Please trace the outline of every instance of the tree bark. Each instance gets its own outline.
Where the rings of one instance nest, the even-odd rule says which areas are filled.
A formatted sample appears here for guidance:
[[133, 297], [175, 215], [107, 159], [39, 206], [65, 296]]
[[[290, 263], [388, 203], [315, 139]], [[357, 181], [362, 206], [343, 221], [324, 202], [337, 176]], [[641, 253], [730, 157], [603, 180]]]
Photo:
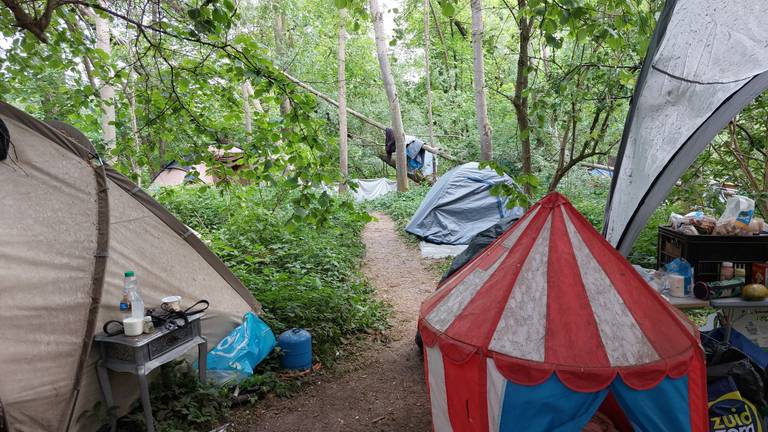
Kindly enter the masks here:
[[[274, 34], [277, 57], [282, 60], [285, 52], [286, 39], [285, 32], [285, 19], [276, 2], [274, 3], [275, 21]], [[290, 111], [291, 107], [289, 98], [285, 95], [281, 99], [280, 110], [281, 114], [283, 117]]]
[[129, 84], [130, 88], [129, 99], [129, 105], [131, 124], [131, 129], [134, 142], [135, 154], [130, 160], [131, 165], [135, 178], [136, 184], [141, 188], [141, 174], [139, 166], [136, 160], [136, 158], [139, 154], [141, 150], [141, 138], [139, 130], [136, 112], [136, 103], [135, 74], [132, 68], [129, 72]]
[[[522, 167], [522, 173], [527, 176], [532, 175], [529, 112], [527, 91], [528, 87], [528, 70], [530, 63], [528, 51], [531, 37], [531, 31], [533, 22], [531, 18], [527, 18], [523, 12], [527, 5], [527, 0], [519, 0], [518, 5], [519, 23], [518, 21], [519, 33], [519, 49], [515, 87], [515, 93], [513, 103], [515, 110], [520, 136]], [[524, 188], [526, 194], [530, 195], [532, 191], [527, 183]]]
[[[433, 146], [437, 146], [434, 134], [433, 125], [433, 110], [431, 84], [430, 63], [430, 0], [424, 0], [424, 36], [425, 82], [427, 102], [428, 125], [429, 141]], [[437, 156], [435, 156], [433, 166], [434, 170], [433, 175], [434, 180], [437, 176]]]
[[[108, 162], [113, 163], [115, 159], [111, 153], [116, 144], [116, 128], [114, 124], [116, 118], [115, 111], [115, 92], [113, 86], [107, 82], [103, 82], [99, 90], [100, 97], [102, 102], [102, 108], [103, 112], [101, 120], [102, 138], [105, 148]], [[106, 20], [97, 13], [93, 14], [95, 24], [96, 40], [96, 47], [104, 52], [111, 57], [111, 46], [109, 24]]]
[[244, 125], [246, 132], [249, 137], [252, 136], [252, 116], [250, 98], [250, 94], [247, 81], [244, 81], [241, 85], [243, 103]]
[[396, 160], [397, 182], [398, 191], [403, 192], [408, 191], [407, 162], [405, 151], [405, 136], [399, 101], [389, 63], [387, 48], [383, 26], [383, 15], [380, 9], [378, 0], [369, 0], [370, 12], [373, 20], [377, 54], [378, 58], [385, 90], [388, 97], [392, 128], [395, 136], [396, 148]]
[[339, 183], [339, 194], [347, 193], [348, 163], [348, 131], [347, 118], [346, 95], [346, 78], [345, 67], [346, 45], [346, 28], [347, 10], [342, 8], [339, 12], [339, 24], [338, 55], [338, 79], [339, 89], [338, 93], [339, 137], [339, 154], [340, 172], [343, 180]]
[[491, 129], [488, 119], [485, 91], [483, 50], [482, 42], [483, 38], [483, 22], [482, 13], [483, 5], [482, 0], [471, 0], [470, 4], [472, 13], [472, 39], [474, 55], [474, 83], [476, 115], [477, 124], [480, 140], [480, 159], [484, 161], [488, 161], [492, 159]]

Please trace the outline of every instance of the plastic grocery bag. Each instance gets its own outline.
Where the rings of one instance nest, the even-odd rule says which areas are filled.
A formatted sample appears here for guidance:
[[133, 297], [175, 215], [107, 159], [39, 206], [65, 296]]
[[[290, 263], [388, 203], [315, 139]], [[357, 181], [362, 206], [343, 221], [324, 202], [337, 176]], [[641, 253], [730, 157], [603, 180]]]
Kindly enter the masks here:
[[743, 196], [735, 195], [727, 199], [725, 211], [718, 220], [715, 230], [715, 235], [742, 235], [759, 232], [763, 227], [762, 220], [753, 220], [755, 204], [753, 200]]
[[244, 314], [244, 320], [242, 324], [234, 329], [231, 333], [221, 340], [217, 346], [207, 354], [207, 373], [209, 380], [219, 384], [239, 382], [253, 374], [253, 369], [275, 348], [276, 340], [273, 332], [265, 323], [252, 312]]
[[726, 377], [708, 381], [710, 432], [746, 431], [753, 432], [761, 432], [765, 431], [764, 421], [755, 406], [740, 393], [731, 377]]
[[693, 283], [693, 270], [691, 265], [685, 259], [677, 258], [663, 266], [668, 273], [678, 274], [684, 278], [684, 296], [687, 296], [691, 294]]

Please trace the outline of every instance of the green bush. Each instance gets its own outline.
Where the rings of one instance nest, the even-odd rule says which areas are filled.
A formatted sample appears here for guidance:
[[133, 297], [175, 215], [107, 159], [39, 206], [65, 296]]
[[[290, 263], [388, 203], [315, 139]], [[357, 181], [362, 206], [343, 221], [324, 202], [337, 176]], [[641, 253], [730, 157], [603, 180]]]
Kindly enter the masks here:
[[181, 220], [200, 233], [209, 246], [230, 268], [262, 304], [265, 312], [263, 318], [277, 334], [292, 327], [306, 328], [312, 333], [315, 356], [326, 365], [334, 361], [344, 339], [361, 332], [382, 330], [386, 326], [387, 308], [373, 296], [373, 291], [359, 271], [364, 250], [360, 235], [367, 218], [356, 213], [337, 208], [328, 216], [329, 222], [321, 226], [309, 225], [294, 226], [285, 223], [291, 213], [285, 197], [270, 189], [251, 186], [222, 189], [199, 187], [163, 190], [156, 197]]

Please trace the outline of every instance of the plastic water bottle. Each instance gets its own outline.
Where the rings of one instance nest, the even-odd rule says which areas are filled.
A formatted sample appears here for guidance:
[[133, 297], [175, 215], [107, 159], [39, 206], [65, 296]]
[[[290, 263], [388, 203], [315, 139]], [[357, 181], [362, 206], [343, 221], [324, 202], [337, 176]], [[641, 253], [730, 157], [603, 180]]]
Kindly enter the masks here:
[[129, 313], [131, 309], [130, 297], [130, 293], [132, 289], [136, 287], [136, 280], [135, 275], [133, 271], [126, 271], [124, 274], [124, 283], [122, 292], [122, 296], [121, 300], [119, 304], [119, 310], [124, 313]]
[[131, 313], [131, 317], [140, 319], [144, 320], [143, 319], [145, 315], [144, 303], [142, 298], [140, 294], [135, 275], [133, 275], [133, 272], [128, 272], [132, 274], [131, 276], [126, 278], [126, 283], [128, 290], [130, 305]]

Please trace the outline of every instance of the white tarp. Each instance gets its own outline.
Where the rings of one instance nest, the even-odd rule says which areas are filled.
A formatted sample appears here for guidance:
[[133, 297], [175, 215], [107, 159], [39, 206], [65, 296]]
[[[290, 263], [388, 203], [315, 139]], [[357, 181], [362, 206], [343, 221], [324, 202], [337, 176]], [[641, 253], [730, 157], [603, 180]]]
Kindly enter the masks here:
[[358, 185], [357, 190], [353, 192], [353, 194], [355, 201], [360, 202], [374, 199], [397, 190], [396, 182], [385, 178], [380, 178], [378, 179], [362, 179], [354, 180]]
[[766, 3], [760, 0], [719, 1], [701, 0], [668, 0], [658, 24], [639, 78], [625, 127], [606, 212], [605, 237], [626, 255], [650, 215], [666, 196], [677, 180], [718, 132], [742, 109], [768, 86], [768, 23], [765, 17]]

